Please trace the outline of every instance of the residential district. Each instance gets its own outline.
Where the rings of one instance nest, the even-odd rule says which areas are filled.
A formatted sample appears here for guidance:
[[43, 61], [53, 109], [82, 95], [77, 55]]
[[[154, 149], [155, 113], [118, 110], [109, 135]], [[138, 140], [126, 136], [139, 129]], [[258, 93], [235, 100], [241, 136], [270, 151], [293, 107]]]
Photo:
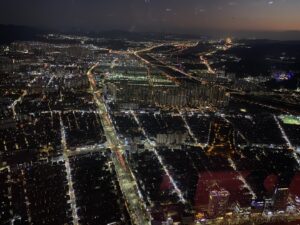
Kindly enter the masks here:
[[[221, 39], [223, 40], [187, 40], [171, 37], [166, 39], [133, 41], [54, 34], [42, 36], [40, 41], [17, 41], [0, 47], [0, 134], [0, 224], [73, 225], [142, 225], [179, 224], [190, 225], [295, 224], [300, 221], [300, 110], [299, 79], [300, 69], [296, 65], [300, 58], [292, 53], [268, 51], [263, 58], [256, 59], [255, 52], [262, 49], [267, 52], [273, 44], [266, 41]], [[248, 58], [259, 63], [249, 64]]]

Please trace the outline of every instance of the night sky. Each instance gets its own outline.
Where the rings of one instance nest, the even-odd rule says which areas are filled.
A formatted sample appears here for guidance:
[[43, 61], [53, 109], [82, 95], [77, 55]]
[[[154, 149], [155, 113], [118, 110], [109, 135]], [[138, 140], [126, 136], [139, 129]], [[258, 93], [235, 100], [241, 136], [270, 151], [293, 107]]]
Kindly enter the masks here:
[[87, 30], [108, 30], [147, 31], [170, 32], [180, 32], [197, 33], [204, 30], [223, 30], [227, 31], [240, 30], [269, 30], [273, 31], [300, 30], [300, 0], [189, 0], [0, 0], [0, 24], [8, 24], [27, 25], [46, 28], [55, 28], [66, 29], [79, 28]]

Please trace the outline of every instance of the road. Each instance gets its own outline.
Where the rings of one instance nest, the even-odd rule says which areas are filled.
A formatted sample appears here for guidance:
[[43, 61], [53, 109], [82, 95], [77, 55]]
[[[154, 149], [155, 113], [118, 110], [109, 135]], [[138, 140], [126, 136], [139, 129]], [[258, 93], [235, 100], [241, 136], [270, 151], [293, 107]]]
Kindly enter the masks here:
[[215, 74], [215, 72], [211, 67], [207, 59], [205, 59], [201, 54], [200, 58], [200, 62], [204, 64], [207, 68], [207, 70], [209, 74]]
[[113, 151], [112, 158], [116, 171], [117, 176], [120, 186], [122, 192], [124, 196], [128, 210], [132, 220], [133, 224], [140, 225], [145, 225], [150, 224], [150, 216], [147, 211], [145, 204], [142, 200], [139, 194], [137, 186], [136, 181], [132, 175], [129, 167], [126, 163], [126, 161], [123, 156], [124, 148], [122, 144], [117, 135], [116, 131], [112, 122], [109, 116], [107, 108], [103, 98], [100, 93], [101, 93], [97, 87], [96, 81], [92, 72], [99, 64], [98, 62], [88, 70], [87, 75], [92, 93], [94, 96], [94, 100], [98, 108], [101, 121], [108, 143], [108, 147]]
[[23, 90], [23, 91], [20, 97], [13, 102], [9, 107], [11, 110], [12, 108], [12, 111], [14, 119], [15, 119], [17, 114], [15, 110], [17, 104], [22, 102], [25, 96], [27, 96], [28, 92], [28, 91], [31, 87], [31, 86], [37, 79], [37, 77], [36, 77], [30, 81], [27, 85], [27, 89]]
[[65, 164], [65, 169], [68, 186], [68, 194], [70, 197], [70, 203], [72, 214], [73, 224], [75, 225], [79, 225], [79, 217], [77, 213], [76, 195], [75, 194], [74, 188], [74, 184], [71, 173], [71, 168], [69, 158], [67, 154], [68, 150], [67, 149], [66, 134], [61, 115], [61, 112], [60, 115], [60, 122], [61, 138], [61, 142], [63, 150], [63, 156]]
[[174, 66], [168, 65], [161, 61], [143, 52], [146, 52], [144, 51], [140, 51], [138, 52], [134, 52], [134, 55], [139, 59], [145, 63], [147, 65], [151, 65], [155, 67], [164, 72], [165, 76], [166, 75], [173, 80], [190, 82], [202, 82], [201, 80], [179, 69]]
[[154, 153], [162, 168], [165, 174], [168, 178], [172, 186], [174, 191], [178, 197], [178, 198], [183, 204], [187, 203], [187, 200], [184, 198], [183, 193], [179, 188], [176, 183], [174, 179], [169, 171], [167, 167], [164, 163], [162, 158], [157, 151], [155, 147], [156, 147], [156, 143], [150, 140], [145, 130], [141, 124], [137, 116], [134, 111], [131, 111], [131, 113], [134, 119], [138, 125], [141, 130], [143, 134], [146, 138], [146, 142], [148, 146], [149, 150], [150, 150]]

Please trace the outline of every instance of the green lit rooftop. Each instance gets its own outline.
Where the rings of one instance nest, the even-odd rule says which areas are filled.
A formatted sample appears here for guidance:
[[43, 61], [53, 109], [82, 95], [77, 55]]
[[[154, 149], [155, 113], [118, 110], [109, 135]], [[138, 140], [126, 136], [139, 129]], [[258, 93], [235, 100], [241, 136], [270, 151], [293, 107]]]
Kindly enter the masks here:
[[300, 117], [295, 116], [291, 115], [281, 115], [280, 118], [282, 120], [284, 124], [293, 125], [299, 125], [300, 127]]

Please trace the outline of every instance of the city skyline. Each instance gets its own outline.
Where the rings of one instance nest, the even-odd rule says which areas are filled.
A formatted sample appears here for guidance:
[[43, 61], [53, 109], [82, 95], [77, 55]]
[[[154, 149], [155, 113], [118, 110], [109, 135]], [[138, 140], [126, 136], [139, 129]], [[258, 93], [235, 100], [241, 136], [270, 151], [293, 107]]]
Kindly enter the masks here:
[[300, 225], [300, 26], [300, 0], [25, 0], [2, 0], [0, 6], [0, 225], [236, 225]]

